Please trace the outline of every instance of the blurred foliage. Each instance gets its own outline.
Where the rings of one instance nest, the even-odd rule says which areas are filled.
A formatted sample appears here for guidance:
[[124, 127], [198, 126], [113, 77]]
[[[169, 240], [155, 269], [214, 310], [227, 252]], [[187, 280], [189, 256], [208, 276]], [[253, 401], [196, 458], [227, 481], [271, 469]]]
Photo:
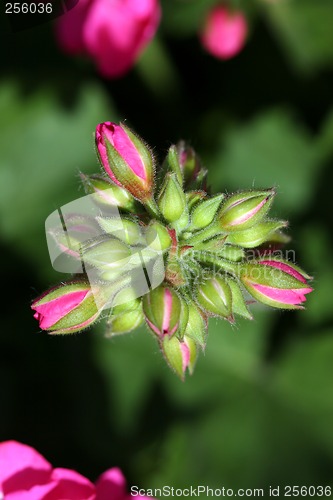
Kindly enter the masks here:
[[[333, 448], [333, 370], [332, 286], [333, 280], [331, 171], [333, 167], [333, 56], [332, 3], [327, 0], [234, 1], [246, 10], [252, 23], [249, 41], [243, 53], [228, 62], [217, 61], [203, 52], [196, 35], [206, 11], [216, 0], [164, 0], [161, 32], [130, 74], [118, 81], [102, 81], [87, 61], [62, 56], [55, 45], [51, 24], [3, 36], [1, 56], [2, 76], [0, 84], [0, 196], [3, 284], [6, 299], [2, 301], [0, 348], [0, 439], [17, 439], [36, 447], [55, 465], [74, 468], [93, 479], [112, 464], [122, 466], [131, 483], [149, 487], [198, 485], [256, 488], [287, 484], [332, 484]], [[314, 276], [315, 291], [309, 298], [305, 312], [284, 313], [253, 306], [255, 321], [240, 321], [234, 328], [225, 322], [211, 321], [208, 345], [193, 374], [183, 385], [164, 365], [152, 336], [144, 330], [110, 340], [104, 338], [100, 325], [84, 334], [56, 338], [39, 331], [29, 309], [30, 300], [61, 277], [50, 266], [44, 233], [44, 219], [60, 205], [79, 197], [77, 173], [97, 171], [92, 134], [98, 121], [125, 119], [153, 146], [161, 158], [170, 143], [182, 137], [190, 140], [209, 169], [212, 189], [232, 191], [241, 188], [278, 186], [276, 214], [290, 220], [293, 241], [287, 246], [296, 250], [297, 261]]]

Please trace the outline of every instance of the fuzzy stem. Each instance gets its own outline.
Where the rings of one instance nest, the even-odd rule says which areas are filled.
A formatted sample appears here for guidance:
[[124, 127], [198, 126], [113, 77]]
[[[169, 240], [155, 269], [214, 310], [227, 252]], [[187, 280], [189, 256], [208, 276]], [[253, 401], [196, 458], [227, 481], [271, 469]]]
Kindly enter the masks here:
[[144, 202], [144, 205], [146, 209], [153, 218], [160, 220], [162, 219], [161, 216], [158, 206], [155, 201], [153, 197]]
[[200, 231], [197, 232], [185, 241], [190, 245], [196, 243], [202, 242], [202, 241], [215, 236], [219, 234], [226, 234], [226, 233], [222, 231], [218, 224], [215, 223], [217, 222], [213, 222], [213, 223]]
[[[209, 263], [220, 268], [222, 270], [237, 277], [239, 277], [240, 272], [240, 268], [239, 263], [235, 262], [232, 262], [226, 259], [221, 258], [217, 258], [214, 256], [212, 256], [208, 253], [206, 253], [198, 252], [199, 255], [197, 259], [204, 263]], [[202, 256], [200, 259], [200, 255]]]

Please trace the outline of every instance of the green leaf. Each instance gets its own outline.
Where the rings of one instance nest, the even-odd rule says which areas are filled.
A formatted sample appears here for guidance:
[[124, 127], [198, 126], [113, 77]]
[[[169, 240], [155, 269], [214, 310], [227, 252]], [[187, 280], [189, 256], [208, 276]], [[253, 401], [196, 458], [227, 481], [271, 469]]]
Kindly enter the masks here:
[[2, 237], [8, 242], [13, 243], [18, 253], [27, 256], [39, 264], [40, 272], [47, 276], [51, 270], [45, 239], [44, 226], [46, 217], [58, 207], [83, 195], [78, 189], [79, 183], [77, 177], [78, 170], [89, 171], [97, 168], [93, 145], [92, 132], [103, 116], [110, 116], [112, 113], [103, 92], [99, 86], [86, 84], [78, 94], [76, 104], [69, 108], [63, 107], [54, 93], [47, 89], [43, 89], [27, 97], [21, 94], [18, 86], [9, 81], [0, 86], [0, 205], [1, 221], [0, 229]]
[[328, 0], [284, 0], [276, 2], [267, 2], [267, 13], [272, 26], [276, 33], [278, 39], [285, 50], [287, 56], [293, 64], [305, 73], [309, 73], [317, 71], [326, 66], [333, 64], [333, 32], [332, 28], [333, 8], [333, 3]]
[[313, 185], [318, 175], [318, 163], [321, 158], [316, 143], [312, 138], [308, 130], [296, 122], [288, 110], [278, 109], [272, 109], [256, 117], [246, 124], [235, 127], [221, 137], [221, 149], [213, 161], [210, 178], [213, 186], [235, 190], [252, 187], [256, 189], [268, 188], [273, 186], [277, 186], [277, 194], [274, 204], [278, 206], [279, 214], [302, 211], [308, 202], [312, 194]]

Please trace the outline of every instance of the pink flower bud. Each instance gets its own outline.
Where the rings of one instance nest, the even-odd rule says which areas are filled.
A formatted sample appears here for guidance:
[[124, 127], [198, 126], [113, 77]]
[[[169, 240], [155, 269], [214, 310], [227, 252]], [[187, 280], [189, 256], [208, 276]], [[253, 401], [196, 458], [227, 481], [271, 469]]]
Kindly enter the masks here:
[[51, 289], [46, 292], [32, 303], [31, 308], [35, 311], [34, 318], [38, 320], [40, 328], [51, 333], [71, 333], [82, 330], [92, 324], [97, 318], [100, 312], [97, 308], [92, 291], [88, 283], [76, 281], [65, 285], [60, 285]]
[[135, 197], [143, 202], [151, 198], [154, 178], [153, 163], [153, 159], [149, 150], [141, 140], [127, 127], [123, 124], [119, 125], [109, 122], [100, 123], [96, 128], [96, 145], [99, 158], [105, 171], [116, 184], [125, 188]]
[[79, 53], [86, 53], [93, 58], [101, 74], [109, 78], [114, 78], [122, 76], [129, 71], [142, 51], [154, 36], [160, 20], [160, 8], [158, 0], [80, 0], [77, 6], [60, 18], [57, 24], [57, 36], [60, 44], [65, 51], [72, 54]]
[[226, 60], [231, 58], [238, 54], [244, 47], [248, 30], [246, 18], [241, 11], [229, 11], [226, 7], [218, 6], [209, 11], [201, 36], [201, 41], [205, 49], [214, 56], [220, 59]]
[[171, 337], [165, 336], [161, 341], [161, 349], [167, 362], [171, 369], [175, 371], [175, 372], [183, 381], [187, 368], [192, 375], [197, 356], [197, 346], [195, 341], [185, 335], [183, 339], [179, 340], [176, 336]]
[[261, 191], [255, 191], [241, 192], [231, 195], [222, 205], [217, 215], [217, 225], [225, 231], [237, 231], [249, 228], [262, 221], [264, 217], [267, 213], [273, 201], [276, 192], [272, 189], [271, 190]]
[[259, 301], [277, 308], [296, 309], [302, 308], [301, 304], [306, 301], [305, 295], [309, 293], [313, 290], [307, 283], [307, 279], [312, 279], [296, 266], [284, 261], [273, 259], [264, 259], [253, 263], [245, 265], [241, 272], [241, 280], [248, 291], [253, 296]]
[[181, 300], [173, 289], [165, 286], [159, 286], [143, 297], [143, 310], [147, 324], [155, 334], [162, 338], [166, 335], [172, 336], [176, 332], [179, 327], [182, 307]]

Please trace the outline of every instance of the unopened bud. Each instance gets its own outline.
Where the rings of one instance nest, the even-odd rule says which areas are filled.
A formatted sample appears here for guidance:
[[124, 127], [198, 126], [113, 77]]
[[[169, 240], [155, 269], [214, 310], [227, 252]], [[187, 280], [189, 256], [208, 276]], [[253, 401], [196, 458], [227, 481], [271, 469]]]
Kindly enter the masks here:
[[202, 167], [200, 160], [194, 149], [183, 141], [180, 141], [176, 147], [177, 149], [179, 162], [183, 177], [186, 189], [205, 189], [206, 180], [207, 174], [207, 170]]
[[105, 122], [98, 125], [96, 129], [96, 145], [99, 158], [106, 172], [116, 184], [123, 187], [129, 191], [132, 195], [143, 203], [152, 198], [152, 194], [154, 179], [153, 158], [151, 153], [142, 140], [131, 131], [128, 127], [123, 124], [118, 125], [110, 122]]
[[237, 314], [247, 319], [253, 320], [253, 318], [247, 307], [242, 291], [239, 284], [235, 279], [231, 278], [227, 278], [226, 280], [230, 288], [232, 296], [232, 313]]
[[93, 195], [94, 202], [104, 210], [110, 207], [118, 207], [119, 209], [134, 213], [141, 213], [143, 208], [127, 190], [116, 184], [109, 179], [101, 175], [92, 175], [90, 176], [79, 173], [86, 193]]
[[161, 212], [163, 216], [167, 222], [174, 222], [178, 220], [182, 215], [185, 209], [186, 205], [186, 201], [184, 192], [178, 181], [177, 182], [176, 174], [172, 173], [166, 174], [164, 182], [160, 193], [158, 199], [158, 205]]
[[141, 231], [139, 226], [136, 221], [130, 219], [120, 218], [116, 218], [96, 217], [97, 221], [105, 233], [112, 235], [116, 237], [125, 243], [129, 245], [136, 245], [140, 242], [141, 238]]
[[187, 369], [189, 369], [190, 374], [192, 374], [197, 356], [197, 348], [195, 342], [191, 339], [185, 336], [181, 341], [175, 336], [171, 337], [165, 336], [161, 342], [161, 349], [168, 364], [173, 371], [183, 380]]
[[208, 313], [226, 318], [230, 318], [232, 311], [232, 299], [230, 287], [224, 278], [216, 276], [203, 282], [198, 288], [197, 300], [201, 307]]
[[97, 319], [100, 313], [96, 305], [93, 293], [89, 283], [77, 281], [64, 285], [60, 285], [51, 289], [46, 292], [32, 303], [31, 307], [35, 312], [34, 316], [39, 322], [40, 328], [54, 334], [60, 334], [73, 333], [85, 329]]
[[223, 204], [217, 216], [217, 223], [220, 228], [225, 231], [238, 231], [242, 229], [246, 229], [253, 226], [261, 221], [267, 213], [272, 203], [275, 194], [275, 190], [269, 190], [265, 191], [257, 191], [241, 192], [230, 196]]
[[289, 224], [285, 221], [274, 221], [266, 221], [259, 223], [252, 227], [241, 231], [237, 231], [233, 232], [228, 235], [227, 242], [239, 245], [245, 248], [253, 248], [258, 246], [271, 239], [271, 238], [279, 229], [284, 228]]
[[252, 263], [247, 263], [240, 267], [240, 278], [247, 291], [257, 300], [273, 307], [288, 309], [298, 309], [302, 308], [301, 304], [306, 301], [305, 295], [309, 293], [313, 290], [307, 283], [307, 279], [311, 279], [300, 268], [288, 262], [277, 259], [272, 259], [264, 258]]
[[146, 230], [145, 234], [146, 240], [147, 245], [151, 248], [158, 251], [164, 251], [169, 249], [172, 243], [172, 240], [169, 232], [166, 227], [159, 222], [154, 219], [149, 225]]
[[176, 332], [179, 326], [180, 318], [182, 307], [180, 298], [172, 288], [163, 285], [158, 287], [151, 291], [143, 297], [143, 310], [147, 324], [155, 334], [161, 337], [166, 335], [171, 336]]
[[186, 328], [185, 333], [186, 337], [190, 338], [199, 346], [204, 349], [206, 345], [207, 331], [207, 318], [202, 311], [198, 309], [197, 305], [192, 302], [188, 304], [188, 319]]
[[121, 273], [126, 265], [130, 261], [131, 253], [129, 247], [119, 240], [115, 238], [109, 238], [105, 240], [95, 242], [87, 247], [83, 252], [83, 258], [85, 263], [96, 268], [100, 271], [106, 271], [111, 272], [114, 278], [118, 275], [119, 271]]
[[191, 213], [191, 221], [189, 226], [186, 230], [198, 230], [207, 226], [212, 222], [217, 212], [222, 200], [224, 197], [223, 193], [212, 197], [211, 197], [200, 202], [195, 205]]
[[111, 314], [107, 323], [108, 330], [107, 331], [107, 336], [119, 335], [125, 333], [132, 331], [143, 323], [144, 319], [142, 308], [142, 304], [141, 299], [136, 299], [129, 302], [115, 306], [112, 310]]

